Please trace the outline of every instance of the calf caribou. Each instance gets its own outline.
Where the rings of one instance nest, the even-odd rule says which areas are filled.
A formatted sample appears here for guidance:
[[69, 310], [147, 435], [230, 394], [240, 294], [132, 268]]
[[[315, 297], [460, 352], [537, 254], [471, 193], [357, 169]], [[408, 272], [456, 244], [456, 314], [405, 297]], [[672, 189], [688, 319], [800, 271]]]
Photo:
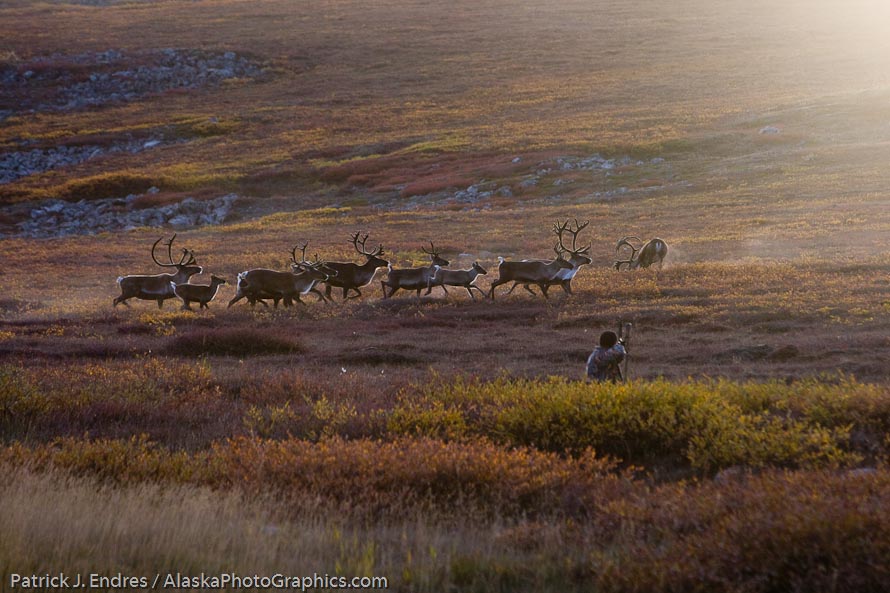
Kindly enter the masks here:
[[122, 293], [112, 301], [115, 307], [120, 303], [130, 306], [127, 300], [131, 298], [157, 301], [159, 309], [163, 307], [163, 302], [176, 296], [170, 284], [186, 284], [192, 276], [202, 272], [202, 268], [198, 266], [192, 251], [183, 248], [179, 262], [173, 262], [172, 251], [172, 245], [176, 237], [175, 233], [170, 240], [165, 242], [168, 254], [168, 263], [163, 263], [156, 258], [155, 251], [157, 246], [164, 238], [160, 238], [152, 245], [151, 256], [155, 263], [162, 267], [171, 267], [176, 268], [176, 272], [153, 275], [131, 275], [118, 277], [117, 282]]
[[175, 282], [171, 282], [172, 289], [175, 295], [181, 299], [183, 303], [182, 309], [191, 310], [190, 303], [195, 302], [199, 303], [199, 308], [209, 308], [208, 303], [214, 299], [220, 286], [228, 282], [224, 279], [211, 274], [211, 281], [210, 285], [175, 284]]
[[471, 268], [466, 270], [447, 270], [437, 266], [430, 278], [427, 291], [424, 295], [429, 295], [433, 287], [438, 286], [442, 287], [447, 294], [446, 286], [464, 287], [473, 300], [476, 300], [471, 289], [475, 289], [484, 297], [488, 295], [478, 287], [474, 283], [479, 275], [486, 275], [487, 271], [477, 262], [474, 262]]
[[[390, 265], [387, 279], [381, 282], [384, 299], [392, 297], [398, 289], [415, 290], [418, 298], [423, 287], [429, 289], [430, 280], [437, 268], [446, 266], [451, 263], [440, 256], [432, 241], [430, 241], [431, 250], [427, 251], [425, 247], [421, 248], [423, 252], [430, 256], [431, 264], [426, 267], [403, 269], [395, 269]], [[391, 290], [387, 296], [387, 286]]]
[[633, 245], [630, 240], [635, 238], [638, 242], [643, 240], [638, 237], [634, 236], [627, 236], [619, 240], [616, 246], [616, 255], [624, 245], [631, 249], [630, 257], [625, 260], [616, 260], [614, 263], [614, 268], [619, 271], [622, 265], [626, 265], [628, 269], [647, 268], [656, 263], [659, 263], [659, 269], [663, 267], [663, 262], [668, 252], [668, 247], [666, 242], [659, 238], [654, 238], [638, 248]]

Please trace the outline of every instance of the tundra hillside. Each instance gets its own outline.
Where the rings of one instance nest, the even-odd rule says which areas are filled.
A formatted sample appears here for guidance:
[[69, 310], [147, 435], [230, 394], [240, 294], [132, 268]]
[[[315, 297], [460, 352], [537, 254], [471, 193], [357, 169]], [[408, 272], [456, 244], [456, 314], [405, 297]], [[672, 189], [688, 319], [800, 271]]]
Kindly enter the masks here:
[[[163, 571], [379, 575], [396, 591], [887, 591], [890, 370], [890, 41], [887, 7], [869, 0], [619, 2], [417, 1], [165, 0], [43, 1], [1, 0], [0, 22], [0, 464], [10, 478], [1, 487], [0, 590], [8, 590], [11, 573]], [[430, 266], [428, 244], [455, 270], [484, 267], [475, 283], [485, 295], [498, 279], [498, 260], [554, 259], [554, 223], [580, 225], [576, 247], [591, 246], [568, 294], [554, 286], [547, 298], [500, 286], [496, 302], [458, 289], [417, 297], [413, 289], [382, 299], [386, 270]], [[259, 291], [227, 308], [243, 271], [262, 268], [287, 272], [307, 240], [303, 261], [384, 263], [358, 297], [326, 303], [310, 292], [292, 307], [250, 306], [246, 301], [285, 295]], [[208, 309], [183, 310], [174, 294], [113, 307], [119, 276], [168, 273], [152, 261], [152, 245], [164, 264], [189, 255], [203, 270], [191, 284], [226, 278]], [[592, 386], [579, 381], [598, 334], [633, 321], [629, 384]], [[670, 247], [663, 267], [615, 271], [616, 242], [627, 236], [663, 239]]]

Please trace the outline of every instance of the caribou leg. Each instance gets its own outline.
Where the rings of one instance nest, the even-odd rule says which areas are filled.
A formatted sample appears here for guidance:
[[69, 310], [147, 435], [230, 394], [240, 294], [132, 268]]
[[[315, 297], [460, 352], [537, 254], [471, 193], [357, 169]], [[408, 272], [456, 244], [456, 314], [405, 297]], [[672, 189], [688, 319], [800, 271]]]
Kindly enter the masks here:
[[471, 289], [475, 289], [479, 292], [482, 297], [483, 298], [487, 298], [487, 294], [478, 287], [474, 285], [471, 284], [468, 289], [470, 292], [471, 297], [473, 296], [471, 291], [469, 290]]

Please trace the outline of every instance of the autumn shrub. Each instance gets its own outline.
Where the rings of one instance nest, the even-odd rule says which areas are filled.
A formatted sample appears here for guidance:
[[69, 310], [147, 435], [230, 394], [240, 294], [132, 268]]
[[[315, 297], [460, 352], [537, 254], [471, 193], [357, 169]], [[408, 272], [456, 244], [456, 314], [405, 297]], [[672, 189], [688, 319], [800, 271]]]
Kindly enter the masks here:
[[614, 473], [614, 463], [586, 451], [571, 459], [529, 448], [506, 449], [482, 438], [461, 443], [422, 438], [403, 438], [388, 442], [364, 439], [350, 441], [335, 437], [314, 442], [298, 439], [273, 440], [245, 437], [218, 442], [209, 450], [192, 454], [159, 446], [142, 436], [127, 440], [66, 438], [31, 448], [16, 443], [0, 450], [0, 462], [39, 470], [59, 468], [79, 476], [89, 475], [122, 484], [152, 481], [202, 484], [224, 489], [241, 488], [253, 493], [274, 493], [294, 501], [308, 501], [366, 516], [395, 513], [410, 509], [459, 509], [487, 514], [568, 514], [580, 517], [595, 512], [605, 501], [620, 495], [630, 482], [625, 475]]
[[[388, 418], [388, 429], [394, 433], [432, 435], [450, 439], [479, 434], [506, 444], [528, 446], [556, 452], [571, 452], [590, 448], [635, 464], [667, 463], [709, 473], [732, 465], [799, 467], [840, 466], [858, 463], [863, 452], [851, 444], [851, 431], [865, 427], [873, 431], [884, 425], [886, 390], [849, 381], [830, 386], [811, 381], [790, 387], [776, 382], [742, 384], [723, 381], [672, 383], [660, 381], [619, 384], [587, 384], [555, 378], [546, 381], [502, 379], [490, 382], [439, 382], [403, 396]], [[876, 431], [869, 446], [883, 446]], [[828, 405], [844, 410], [826, 411]], [[830, 393], [843, 403], [831, 400]]]
[[0, 365], [0, 438], [36, 439], [43, 440], [61, 435], [76, 434], [91, 430], [106, 433], [125, 432], [131, 427], [169, 435], [189, 436], [188, 424], [194, 429], [196, 419], [221, 406], [220, 391], [210, 378], [208, 366], [200, 364], [184, 364], [160, 358], [148, 358], [130, 361], [77, 363], [55, 363], [40, 367], [24, 368], [11, 364]]
[[770, 471], [736, 480], [695, 484], [671, 484], [610, 504], [608, 511], [621, 518], [609, 548], [595, 551], [592, 561], [597, 568], [598, 590], [672, 592], [690, 591], [729, 592], [887, 591], [890, 581], [885, 559], [890, 557], [890, 516], [885, 511], [890, 484], [890, 471], [882, 469], [850, 472], [809, 471], [791, 472]]
[[299, 400], [289, 400], [279, 405], [250, 406], [244, 416], [243, 423], [249, 434], [267, 438], [297, 437], [312, 440], [335, 436], [352, 437], [368, 436], [375, 431], [375, 415], [361, 419], [353, 401], [334, 401], [324, 395], [314, 400], [305, 395]]
[[183, 356], [203, 356], [207, 355], [230, 356], [253, 356], [283, 354], [296, 354], [306, 350], [302, 344], [286, 333], [248, 328], [217, 328], [215, 329], [197, 329], [180, 334], [174, 337], [167, 350], [171, 354]]

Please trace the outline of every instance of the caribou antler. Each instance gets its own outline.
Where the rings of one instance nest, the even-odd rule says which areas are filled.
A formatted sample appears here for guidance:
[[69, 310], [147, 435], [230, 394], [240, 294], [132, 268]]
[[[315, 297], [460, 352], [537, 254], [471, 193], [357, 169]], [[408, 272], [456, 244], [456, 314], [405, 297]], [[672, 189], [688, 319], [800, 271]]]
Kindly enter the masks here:
[[163, 240], [163, 236], [153, 243], [151, 253], [151, 257], [156, 264], [162, 267], [175, 267], [179, 268], [185, 266], [190, 266], [196, 264], [196, 260], [192, 251], [187, 249], [182, 249], [182, 253], [179, 262], [174, 262], [172, 255], [172, 245], [176, 238], [177, 234], [175, 234], [167, 241], [163, 243], [167, 246], [168, 263], [163, 263], [158, 260], [155, 254], [156, 249], [158, 245]]
[[[589, 219], [582, 223], [576, 218], [574, 220], [574, 228], [569, 226], [570, 222], [568, 219], [563, 223], [555, 222], [553, 230], [558, 236], [560, 245], [565, 250], [575, 255], [588, 252], [592, 244], [589, 244], [579, 250], [577, 246], [577, 238], [579, 233], [590, 224]], [[571, 249], [564, 246], [563, 239], [563, 233], [567, 232], [572, 235], [572, 245]]]
[[640, 249], [633, 245], [629, 240], [634, 239], [642, 243], [642, 239], [636, 236], [625, 236], [618, 241], [616, 245], [616, 254], [624, 244], [631, 248], [632, 252], [632, 257]]
[[181, 266], [189, 266], [197, 263], [195, 258], [193, 251], [187, 249], [183, 249], [179, 264], [176, 265]]
[[366, 251], [365, 244], [369, 236], [369, 233], [365, 233], [363, 237], [360, 231], [357, 231], [351, 235], [351, 242], [358, 253], [368, 257], [378, 257], [383, 255], [383, 248], [381, 243], [375, 250], [371, 252]]
[[438, 257], [439, 255], [439, 251], [435, 248], [434, 244], [431, 240], [430, 242], [431, 250], [427, 252], [426, 248], [422, 246], [421, 248], [423, 252], [434, 257]]
[[[296, 245], [292, 248], [291, 253], [291, 257], [293, 264], [299, 267], [305, 267], [312, 264], [306, 261], [305, 256], [306, 250], [308, 246], [308, 240], [301, 245]], [[297, 249], [301, 249], [301, 259], [298, 261], [296, 257], [296, 253]]]

